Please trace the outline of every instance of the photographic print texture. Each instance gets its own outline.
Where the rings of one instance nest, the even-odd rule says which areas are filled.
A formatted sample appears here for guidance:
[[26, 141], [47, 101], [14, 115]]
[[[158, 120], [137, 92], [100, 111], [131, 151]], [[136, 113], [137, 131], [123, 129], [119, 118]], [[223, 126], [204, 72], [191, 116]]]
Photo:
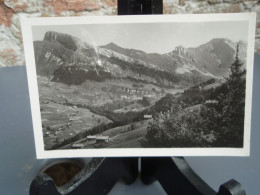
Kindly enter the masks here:
[[26, 19], [22, 21], [28, 77], [36, 146], [38, 157], [111, 156], [214, 155], [249, 155], [250, 119], [251, 109], [254, 34], [255, 14], [219, 14], [214, 15], [151, 16], [90, 17], [58, 18], [36, 18]]

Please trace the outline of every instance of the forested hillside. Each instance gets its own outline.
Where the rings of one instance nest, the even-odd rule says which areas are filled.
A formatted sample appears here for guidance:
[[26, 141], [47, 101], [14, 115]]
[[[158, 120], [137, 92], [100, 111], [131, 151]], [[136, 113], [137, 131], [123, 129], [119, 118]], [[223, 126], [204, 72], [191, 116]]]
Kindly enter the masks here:
[[[242, 64], [237, 55], [235, 61], [231, 66], [230, 74], [222, 84], [214, 89], [204, 90], [200, 91], [197, 87], [193, 88], [193, 94], [197, 88], [197, 93], [188, 102], [185, 93], [174, 99], [172, 98], [168, 98], [166, 106], [161, 108], [161, 111], [155, 114], [153, 121], [151, 121], [148, 127], [148, 131], [146, 137], [147, 141], [142, 144], [146, 147], [154, 146], [163, 147], [243, 147], [244, 112], [245, 102], [245, 88], [246, 84], [245, 77], [246, 72], [243, 68], [243, 62]], [[199, 95], [201, 99], [197, 99]]]

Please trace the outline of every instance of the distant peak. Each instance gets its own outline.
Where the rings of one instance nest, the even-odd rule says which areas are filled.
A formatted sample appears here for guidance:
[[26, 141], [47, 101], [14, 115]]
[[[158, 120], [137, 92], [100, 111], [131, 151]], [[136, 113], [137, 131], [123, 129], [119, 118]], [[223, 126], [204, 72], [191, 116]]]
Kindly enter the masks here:
[[48, 31], [45, 33], [44, 40], [50, 40], [58, 38], [56, 37], [59, 36], [62, 34], [54, 31]]
[[212, 42], [217, 41], [223, 41], [228, 39], [220, 38], [214, 38], [210, 41], [214, 41]]
[[111, 42], [106, 45], [117, 45], [115, 43]]
[[185, 48], [181, 45], [177, 45], [179, 46], [176, 46], [176, 48]]
[[48, 40], [50, 41], [60, 39], [66, 38], [69, 39], [67, 38], [73, 39], [77, 39], [77, 38], [72, 36], [72, 35], [67, 34], [53, 31], [48, 31], [45, 33], [44, 40]]
[[174, 51], [180, 53], [182, 53], [187, 52], [187, 48], [183, 47], [184, 46], [180, 45], [176, 47], [175, 47]]
[[112, 42], [111, 42], [107, 44], [102, 47], [116, 47], [120, 48], [121, 47]]
[[56, 41], [63, 45], [64, 46], [69, 49], [76, 50], [77, 48], [77, 42], [81, 41], [78, 38], [74, 37], [71, 35], [63, 33], [53, 31], [49, 31], [45, 33], [44, 40], [49, 41]]
[[224, 42], [227, 43], [231, 43], [229, 44], [233, 43], [230, 39], [224, 38], [215, 38], [213, 39], [209, 42], [216, 43]]

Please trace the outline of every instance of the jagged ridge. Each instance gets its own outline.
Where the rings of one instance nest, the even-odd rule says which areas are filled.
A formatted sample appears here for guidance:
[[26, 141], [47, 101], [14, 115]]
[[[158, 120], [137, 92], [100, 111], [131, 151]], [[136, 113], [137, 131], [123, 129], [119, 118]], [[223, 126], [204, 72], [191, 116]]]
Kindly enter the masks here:
[[[94, 72], [100, 77], [106, 73], [114, 78], [128, 78], [158, 85], [170, 86], [194, 84], [210, 78], [221, 77], [226, 74], [235, 57], [235, 53], [236, 43], [226, 39], [214, 39], [196, 48], [185, 48], [181, 46], [175, 48], [173, 51], [163, 55], [154, 53], [150, 54], [139, 50], [122, 48], [114, 43], [110, 43], [104, 46], [99, 47], [95, 47], [84, 42], [77, 38], [70, 35], [51, 31], [46, 33], [43, 41], [38, 41], [34, 42], [35, 53], [37, 69], [37, 74], [46, 76], [54, 74], [54, 81], [66, 82], [66, 79], [58, 78], [57, 70], [61, 72], [74, 70], [81, 74], [80, 79], [83, 82], [88, 79], [92, 79], [89, 73]], [[245, 57], [245, 44], [240, 43], [241, 47], [240, 51], [240, 55]], [[72, 73], [67, 75], [69, 75], [77, 80], [76, 84], [80, 84], [76, 78], [76, 74]], [[65, 77], [70, 81], [74, 79]], [[75, 67], [71, 69], [65, 67]]]

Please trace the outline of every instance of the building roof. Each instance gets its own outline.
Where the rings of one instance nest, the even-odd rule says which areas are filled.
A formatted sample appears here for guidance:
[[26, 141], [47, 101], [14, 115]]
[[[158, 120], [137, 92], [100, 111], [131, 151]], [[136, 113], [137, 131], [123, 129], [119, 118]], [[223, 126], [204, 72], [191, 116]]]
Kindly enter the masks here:
[[96, 136], [96, 140], [105, 140], [109, 139], [109, 136]]
[[152, 115], [145, 114], [144, 117], [145, 118], [152, 118]]
[[96, 136], [87, 136], [88, 139], [96, 139]]
[[72, 147], [83, 147], [85, 145], [83, 144], [73, 144]]

